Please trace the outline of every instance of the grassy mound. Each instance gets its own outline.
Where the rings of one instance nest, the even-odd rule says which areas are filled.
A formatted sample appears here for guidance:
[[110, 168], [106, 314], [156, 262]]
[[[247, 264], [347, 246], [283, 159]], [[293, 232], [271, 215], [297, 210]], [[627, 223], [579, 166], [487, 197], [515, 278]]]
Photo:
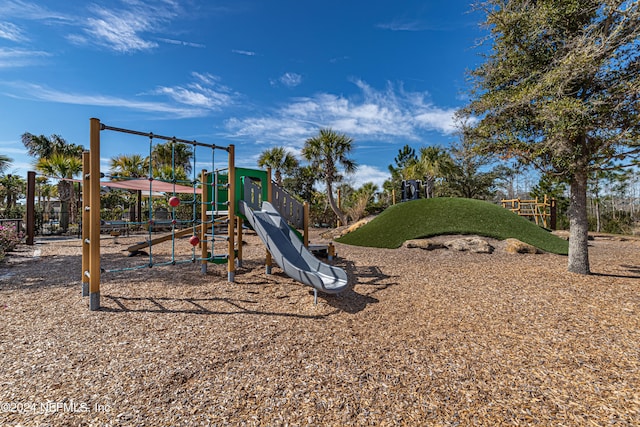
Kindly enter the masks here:
[[338, 239], [338, 242], [351, 245], [384, 248], [398, 248], [405, 240], [448, 234], [472, 234], [499, 239], [514, 238], [537, 247], [548, 252], [566, 255], [568, 251], [568, 242], [552, 234], [528, 220], [492, 203], [477, 200], [457, 198], [435, 198], [431, 199], [421, 199], [391, 206], [366, 225]]

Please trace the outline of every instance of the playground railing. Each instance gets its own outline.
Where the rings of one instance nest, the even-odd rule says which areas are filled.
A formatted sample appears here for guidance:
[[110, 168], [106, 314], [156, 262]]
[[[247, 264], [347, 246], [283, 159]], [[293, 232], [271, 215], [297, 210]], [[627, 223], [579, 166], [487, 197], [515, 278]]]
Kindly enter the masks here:
[[304, 229], [304, 204], [299, 201], [292, 195], [283, 188], [279, 186], [274, 182], [272, 182], [272, 204], [284, 219], [288, 221], [292, 226], [298, 229]]
[[23, 220], [21, 219], [0, 219], [0, 225], [4, 226], [13, 224], [17, 232], [22, 232], [22, 224]]
[[549, 199], [546, 194], [542, 202], [538, 198], [532, 199], [522, 199], [518, 198], [514, 199], [502, 199], [501, 201], [502, 207], [506, 208], [520, 216], [530, 218], [532, 218], [537, 225], [541, 225], [546, 228], [550, 228], [555, 229], [556, 219], [556, 206], [555, 199]]

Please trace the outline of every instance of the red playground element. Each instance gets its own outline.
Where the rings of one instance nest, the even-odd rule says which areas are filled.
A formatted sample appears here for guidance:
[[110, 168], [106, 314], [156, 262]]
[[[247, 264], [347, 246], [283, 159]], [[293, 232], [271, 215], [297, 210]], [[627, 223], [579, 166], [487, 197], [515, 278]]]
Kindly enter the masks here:
[[175, 207], [179, 206], [180, 202], [180, 200], [178, 197], [174, 196], [170, 198], [169, 201], [170, 206]]
[[194, 235], [189, 239], [189, 243], [193, 246], [197, 246], [198, 245], [200, 241], [198, 236]]

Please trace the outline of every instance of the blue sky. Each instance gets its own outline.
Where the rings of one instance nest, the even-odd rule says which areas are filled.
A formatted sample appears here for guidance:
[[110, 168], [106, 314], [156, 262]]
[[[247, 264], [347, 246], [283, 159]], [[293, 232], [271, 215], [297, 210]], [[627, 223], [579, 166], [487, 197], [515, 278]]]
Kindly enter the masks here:
[[[369, 180], [380, 185], [388, 176], [387, 167], [403, 146], [449, 145], [455, 139], [453, 113], [464, 104], [467, 85], [466, 71], [482, 63], [477, 43], [484, 34], [478, 25], [483, 16], [470, 12], [469, 0], [436, 1], [432, 0], [305, 1], [129, 0], [99, 1], [54, 0], [48, 1], [0, 0], [0, 152], [14, 159], [10, 172], [26, 175], [34, 160], [26, 154], [19, 137], [25, 132], [48, 135], [57, 134], [74, 143], [89, 146], [89, 118], [96, 117], [108, 125], [221, 145], [236, 144], [236, 165], [255, 168], [258, 155], [270, 147], [283, 146], [298, 154], [306, 139], [315, 136], [320, 128], [328, 127], [354, 138], [353, 158], [361, 167], [350, 180], [355, 187]], [[148, 154], [148, 141], [103, 134], [101, 155], [106, 173], [109, 158], [121, 154]], [[198, 161], [198, 167], [212, 168]]]

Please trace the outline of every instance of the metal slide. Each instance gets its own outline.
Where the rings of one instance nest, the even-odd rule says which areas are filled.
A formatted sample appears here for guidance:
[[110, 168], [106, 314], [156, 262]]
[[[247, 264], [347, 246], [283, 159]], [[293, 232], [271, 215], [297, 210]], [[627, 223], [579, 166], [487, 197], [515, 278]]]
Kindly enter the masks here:
[[297, 281], [313, 287], [316, 295], [318, 290], [327, 293], [338, 293], [344, 290], [348, 285], [347, 274], [343, 269], [323, 263], [304, 247], [303, 243], [271, 204], [267, 202], [262, 202], [262, 211], [253, 210], [243, 201], [239, 201], [239, 211], [246, 217], [253, 228], [264, 243], [275, 261], [287, 275]]

